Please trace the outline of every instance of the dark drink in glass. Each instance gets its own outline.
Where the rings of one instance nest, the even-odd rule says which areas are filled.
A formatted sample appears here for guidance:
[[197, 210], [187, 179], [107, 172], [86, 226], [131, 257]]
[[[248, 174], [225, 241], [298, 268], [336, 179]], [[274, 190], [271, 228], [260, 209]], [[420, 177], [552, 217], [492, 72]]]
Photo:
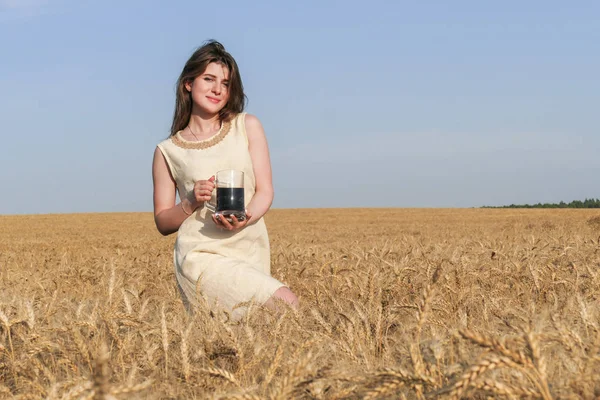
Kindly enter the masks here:
[[239, 222], [246, 219], [245, 209], [244, 186], [244, 172], [235, 170], [224, 170], [218, 172], [216, 176], [216, 201], [215, 214], [217, 218], [222, 214], [230, 223], [233, 222], [231, 215], [235, 215]]

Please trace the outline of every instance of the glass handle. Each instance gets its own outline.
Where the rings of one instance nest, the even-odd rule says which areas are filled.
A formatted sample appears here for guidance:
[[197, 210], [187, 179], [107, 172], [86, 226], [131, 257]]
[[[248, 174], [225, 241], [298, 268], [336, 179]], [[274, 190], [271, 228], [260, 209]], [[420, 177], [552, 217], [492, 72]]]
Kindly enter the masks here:
[[[211, 195], [211, 201], [210, 199], [207, 203], [206, 201], [204, 205], [210, 212], [215, 213], [216, 211], [216, 197]], [[216, 189], [216, 186], [214, 190], [213, 188], [213, 194]], [[215, 202], [213, 204], [213, 200], [214, 198]]]

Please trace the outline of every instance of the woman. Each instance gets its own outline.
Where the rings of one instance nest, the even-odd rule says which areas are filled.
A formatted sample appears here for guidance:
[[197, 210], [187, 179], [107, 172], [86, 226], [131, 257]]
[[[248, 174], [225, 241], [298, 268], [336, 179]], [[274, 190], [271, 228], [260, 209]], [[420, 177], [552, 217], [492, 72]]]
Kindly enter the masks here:
[[[185, 65], [177, 83], [175, 111], [170, 136], [156, 147], [153, 161], [154, 215], [157, 228], [164, 236], [178, 231], [174, 252], [175, 274], [183, 301], [189, 312], [198, 303], [198, 295], [205, 297], [212, 306], [218, 305], [231, 312], [235, 320], [244, 315], [246, 308], [234, 306], [253, 300], [274, 309], [279, 299], [297, 308], [298, 299], [288, 287], [270, 276], [270, 250], [267, 232], [263, 217], [270, 207], [273, 199], [272, 177], [268, 147], [261, 123], [255, 116], [244, 113], [245, 99], [241, 78], [236, 62], [219, 42], [209, 41], [193, 53]], [[223, 169], [242, 170], [245, 176], [246, 219], [216, 217], [207, 207], [214, 189], [214, 174]], [[176, 205], [176, 189], [182, 202]]]

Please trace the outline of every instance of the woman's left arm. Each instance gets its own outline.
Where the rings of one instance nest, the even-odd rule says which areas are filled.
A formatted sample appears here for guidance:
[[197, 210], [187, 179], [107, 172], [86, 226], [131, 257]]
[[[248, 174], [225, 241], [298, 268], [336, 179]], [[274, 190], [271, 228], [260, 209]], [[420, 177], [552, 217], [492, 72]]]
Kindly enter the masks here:
[[253, 115], [245, 114], [245, 124], [249, 147], [249, 151], [251, 158], [256, 182], [255, 193], [247, 207], [250, 218], [247, 223], [249, 224], [257, 221], [264, 216], [271, 206], [274, 195], [272, 180], [272, 173], [268, 146], [264, 130], [261, 123], [257, 117]]

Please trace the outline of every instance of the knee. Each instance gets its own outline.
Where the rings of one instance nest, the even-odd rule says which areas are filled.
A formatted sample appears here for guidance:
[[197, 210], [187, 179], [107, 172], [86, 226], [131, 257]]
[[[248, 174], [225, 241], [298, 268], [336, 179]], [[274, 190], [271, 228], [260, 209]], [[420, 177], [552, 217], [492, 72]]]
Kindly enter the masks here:
[[289, 288], [285, 287], [281, 287], [274, 293], [273, 297], [277, 299], [285, 302], [292, 306], [294, 308], [298, 308], [299, 304], [299, 301], [297, 297]]

